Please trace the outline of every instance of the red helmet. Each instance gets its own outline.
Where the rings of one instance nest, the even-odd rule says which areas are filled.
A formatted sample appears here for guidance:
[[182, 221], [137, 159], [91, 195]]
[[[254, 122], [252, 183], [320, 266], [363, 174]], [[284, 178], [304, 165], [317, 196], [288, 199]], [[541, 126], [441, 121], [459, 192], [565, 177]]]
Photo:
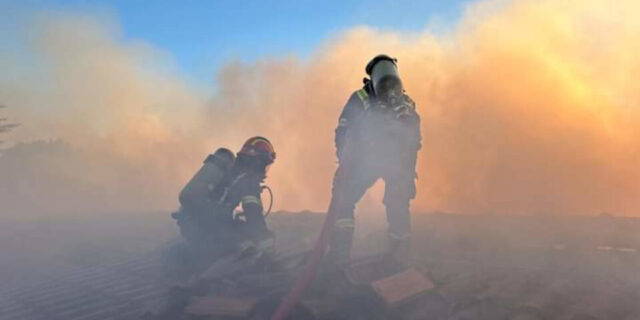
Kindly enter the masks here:
[[269, 140], [263, 137], [257, 136], [248, 139], [244, 144], [242, 148], [238, 153], [239, 154], [245, 155], [253, 157], [263, 157], [267, 161], [267, 165], [273, 163], [276, 157], [276, 154], [272, 145]]

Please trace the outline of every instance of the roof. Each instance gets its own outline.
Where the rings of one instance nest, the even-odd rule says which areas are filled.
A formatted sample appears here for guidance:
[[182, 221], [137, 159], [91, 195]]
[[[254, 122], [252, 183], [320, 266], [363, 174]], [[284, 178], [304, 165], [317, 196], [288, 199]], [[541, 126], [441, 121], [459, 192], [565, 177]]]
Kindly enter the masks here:
[[[639, 220], [616, 218], [551, 218], [430, 215], [414, 218], [414, 267], [435, 284], [433, 288], [406, 303], [375, 313], [379, 318], [422, 319], [427, 315], [432, 319], [569, 319], [640, 319], [640, 280], [637, 276], [640, 259], [638, 249]], [[147, 310], [159, 310], [166, 301], [167, 283], [163, 276], [159, 250], [147, 250], [141, 253], [119, 255], [112, 259], [103, 259], [96, 263], [78, 263], [62, 257], [49, 257], [45, 259], [4, 259], [0, 264], [0, 279], [5, 284], [0, 289], [0, 320], [61, 319], [69, 320], [136, 319]], [[278, 247], [285, 252], [303, 251], [311, 245], [324, 216], [310, 213], [302, 214], [275, 213], [269, 220], [278, 237]], [[384, 233], [372, 233], [358, 237], [358, 252], [369, 252], [379, 248]], [[353, 305], [366, 313], [381, 307], [368, 305], [366, 299], [354, 299]]]

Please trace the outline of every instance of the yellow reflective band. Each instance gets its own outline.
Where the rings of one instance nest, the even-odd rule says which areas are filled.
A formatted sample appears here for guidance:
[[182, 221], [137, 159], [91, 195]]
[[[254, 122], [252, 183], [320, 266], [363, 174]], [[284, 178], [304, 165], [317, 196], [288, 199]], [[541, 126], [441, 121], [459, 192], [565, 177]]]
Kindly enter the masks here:
[[356, 93], [360, 99], [363, 104], [365, 110], [367, 110], [369, 107], [369, 103], [368, 94], [365, 89], [361, 89], [357, 91], [356, 92]]
[[242, 204], [246, 204], [253, 203], [260, 205], [261, 205], [261, 201], [258, 197], [254, 196], [244, 196], [241, 200]]
[[368, 98], [368, 94], [365, 89], [361, 89], [356, 92], [359, 98], [363, 101], [367, 99]]
[[355, 223], [354, 219], [346, 218], [344, 219], [340, 219], [336, 220], [335, 225], [335, 227], [340, 228], [355, 228]]

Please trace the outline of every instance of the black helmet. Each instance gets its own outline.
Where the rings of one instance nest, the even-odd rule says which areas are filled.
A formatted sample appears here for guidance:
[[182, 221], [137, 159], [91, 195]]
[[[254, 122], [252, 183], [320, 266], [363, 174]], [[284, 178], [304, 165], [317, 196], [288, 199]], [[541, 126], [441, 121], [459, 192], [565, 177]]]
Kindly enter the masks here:
[[376, 56], [366, 65], [365, 70], [367, 74], [367, 75], [371, 76], [371, 73], [373, 69], [374, 65], [380, 61], [386, 60], [390, 61], [395, 65], [397, 66], [397, 59], [384, 54], [380, 54]]

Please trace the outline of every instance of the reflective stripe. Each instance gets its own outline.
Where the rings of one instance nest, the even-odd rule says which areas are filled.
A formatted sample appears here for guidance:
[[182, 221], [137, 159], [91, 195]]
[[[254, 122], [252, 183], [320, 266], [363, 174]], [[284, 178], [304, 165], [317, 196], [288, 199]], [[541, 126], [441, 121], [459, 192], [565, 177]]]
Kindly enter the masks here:
[[339, 219], [335, 221], [335, 227], [340, 228], [355, 228], [355, 223], [354, 219], [349, 218], [345, 218], [343, 219]]
[[361, 89], [357, 91], [356, 92], [356, 93], [363, 104], [365, 110], [367, 110], [369, 107], [370, 106], [368, 93], [367, 93], [365, 89]]
[[238, 244], [240, 251], [244, 251], [250, 248], [254, 247], [254, 243], [253, 242], [249, 240], [244, 240], [246, 241], [242, 241], [239, 245]]
[[258, 197], [254, 196], [244, 196], [241, 200], [241, 201], [243, 205], [245, 204], [254, 203], [260, 205], [261, 205], [261, 201]]
[[274, 246], [275, 244], [275, 242], [273, 238], [270, 238], [259, 241], [257, 245], [258, 249], [263, 250], [268, 249]]
[[246, 240], [242, 241], [239, 245], [240, 251], [244, 251], [251, 248], [254, 248], [260, 251], [268, 251], [273, 250], [274, 246], [275, 246], [275, 242], [273, 238], [269, 238], [261, 241], [255, 242], [250, 240]]
[[368, 94], [365, 89], [361, 89], [356, 92], [359, 98], [363, 101], [367, 99], [368, 99]]
[[399, 234], [395, 234], [391, 232], [389, 232], [389, 237], [394, 240], [405, 240], [410, 238], [411, 237], [411, 233]]

